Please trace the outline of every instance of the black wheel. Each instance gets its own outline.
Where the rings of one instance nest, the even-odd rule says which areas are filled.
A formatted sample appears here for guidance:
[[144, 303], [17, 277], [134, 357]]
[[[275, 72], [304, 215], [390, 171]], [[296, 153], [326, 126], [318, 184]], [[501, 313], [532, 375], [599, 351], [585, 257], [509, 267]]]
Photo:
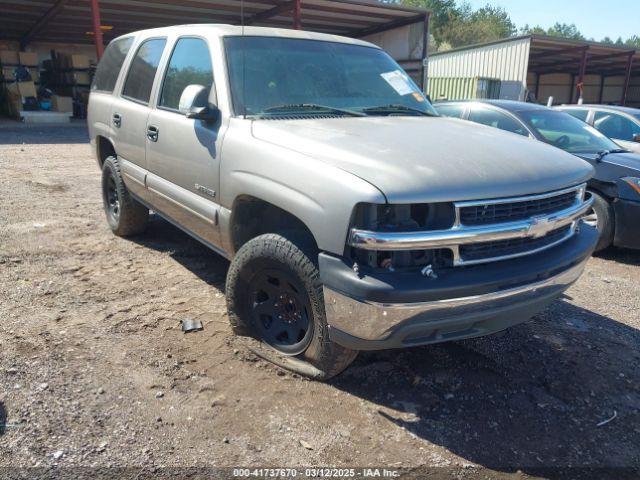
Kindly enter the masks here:
[[[324, 307], [323, 293], [317, 263], [317, 253], [303, 242], [290, 240], [278, 234], [265, 234], [251, 240], [242, 246], [232, 262], [228, 272], [226, 284], [226, 296], [230, 322], [235, 333], [252, 336], [268, 345], [280, 356], [295, 357], [295, 361], [276, 363], [299, 373], [321, 379], [327, 379], [340, 373], [356, 358], [358, 352], [341, 347], [329, 339]], [[313, 368], [304, 368], [305, 364]]]
[[614, 212], [612, 207], [608, 200], [596, 192], [590, 191], [589, 193], [593, 196], [594, 200], [592, 208], [582, 220], [587, 224], [596, 227], [598, 231], [599, 236], [595, 251], [599, 251], [608, 247], [612, 244], [614, 236]]
[[112, 156], [107, 158], [103, 164], [102, 179], [102, 185], [103, 203], [107, 220], [111, 229], [116, 235], [123, 236], [128, 236], [138, 234], [144, 231], [148, 222], [149, 210], [144, 206], [131, 197], [122, 179], [120, 166], [117, 158]]

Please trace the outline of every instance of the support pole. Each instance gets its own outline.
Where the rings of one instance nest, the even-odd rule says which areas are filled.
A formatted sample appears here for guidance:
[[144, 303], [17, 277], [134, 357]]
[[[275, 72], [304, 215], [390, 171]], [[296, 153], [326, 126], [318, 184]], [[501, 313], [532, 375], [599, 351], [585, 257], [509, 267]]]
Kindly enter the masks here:
[[293, 27], [296, 31], [301, 29], [301, 0], [294, 0], [294, 8], [293, 13], [294, 17], [293, 20]]
[[534, 94], [535, 94], [536, 101], [540, 102], [539, 101], [539, 96], [540, 78], [541, 74], [540, 73], [536, 73], [535, 90]]
[[599, 91], [599, 98], [598, 103], [602, 105], [603, 99], [604, 85], [606, 77], [605, 75], [601, 75], [601, 79]]
[[587, 52], [589, 47], [584, 47], [582, 51], [579, 74], [578, 75], [578, 81], [576, 87], [576, 104], [582, 95], [584, 86], [584, 78], [586, 70], [587, 62]]
[[429, 12], [425, 14], [423, 22], [423, 32], [424, 36], [423, 41], [422, 58], [421, 60], [422, 64], [421, 87], [422, 92], [426, 94], [427, 93], [428, 75], [428, 52], [430, 33], [429, 22], [430, 24], [430, 14]]
[[621, 100], [621, 105], [625, 107], [627, 98], [630, 80], [632, 63], [633, 63], [633, 57], [635, 52], [629, 52], [626, 65], [624, 85]]
[[104, 52], [104, 46], [103, 35], [101, 27], [100, 13], [99, 6], [99, 0], [91, 0], [92, 17], [94, 38], [96, 49], [97, 54], [97, 58], [99, 61]]

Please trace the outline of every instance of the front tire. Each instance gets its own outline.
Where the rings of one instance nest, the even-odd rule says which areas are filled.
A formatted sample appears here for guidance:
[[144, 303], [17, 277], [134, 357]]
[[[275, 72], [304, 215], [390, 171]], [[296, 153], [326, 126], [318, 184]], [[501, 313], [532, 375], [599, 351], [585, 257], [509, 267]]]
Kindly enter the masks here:
[[278, 234], [264, 234], [251, 240], [240, 248], [230, 266], [226, 283], [226, 296], [230, 322], [235, 333], [252, 336], [271, 347], [283, 361], [278, 361], [264, 355], [268, 360], [301, 374], [323, 380], [333, 377], [345, 369], [357, 357], [357, 352], [343, 347], [330, 340], [325, 314], [323, 292], [317, 262], [317, 255], [307, 242], [299, 241], [294, 242]]
[[135, 235], [143, 232], [146, 228], [149, 215], [149, 210], [133, 198], [126, 187], [122, 178], [120, 164], [116, 156], [110, 156], [104, 161], [102, 173], [102, 191], [104, 208], [108, 223], [113, 233], [119, 236], [125, 237]]
[[584, 218], [584, 222], [597, 228], [599, 237], [595, 250], [597, 252], [603, 250], [608, 247], [613, 243], [614, 233], [614, 213], [613, 208], [606, 198], [596, 192], [590, 191], [589, 193], [593, 196], [594, 200], [592, 209]]

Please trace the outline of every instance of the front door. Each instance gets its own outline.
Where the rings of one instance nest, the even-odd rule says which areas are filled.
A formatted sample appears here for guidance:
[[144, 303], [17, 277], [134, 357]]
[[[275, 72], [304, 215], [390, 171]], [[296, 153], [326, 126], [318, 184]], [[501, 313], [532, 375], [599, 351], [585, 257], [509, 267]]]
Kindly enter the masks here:
[[148, 117], [147, 126], [147, 156], [149, 173], [147, 177], [147, 186], [159, 211], [214, 247], [219, 244], [218, 212], [220, 147], [222, 138], [220, 122], [212, 123], [187, 118], [184, 111], [179, 111], [180, 98], [185, 88], [190, 85], [200, 85], [207, 88], [210, 103], [215, 103], [215, 93], [211, 53], [207, 41], [198, 37], [182, 37], [177, 39], [164, 73], [164, 78], [157, 96], [157, 104]]
[[640, 143], [635, 142], [633, 139], [640, 135], [640, 125], [623, 115], [607, 111], [596, 111], [594, 117], [593, 123], [595, 128], [618, 144], [623, 148], [631, 151], [640, 152]]

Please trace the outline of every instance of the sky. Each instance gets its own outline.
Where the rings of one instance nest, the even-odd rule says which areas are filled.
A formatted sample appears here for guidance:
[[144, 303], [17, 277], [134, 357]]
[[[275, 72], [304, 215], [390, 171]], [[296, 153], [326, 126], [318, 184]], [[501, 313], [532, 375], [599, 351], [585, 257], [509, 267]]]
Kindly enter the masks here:
[[639, 0], [520, 0], [467, 0], [475, 9], [488, 4], [502, 7], [509, 13], [512, 20], [519, 29], [527, 23], [531, 26], [538, 25], [547, 28], [557, 22], [571, 24], [575, 24], [584, 36], [598, 41], [607, 36], [615, 40], [620, 36], [625, 40], [633, 35], [640, 35], [640, 9]]

